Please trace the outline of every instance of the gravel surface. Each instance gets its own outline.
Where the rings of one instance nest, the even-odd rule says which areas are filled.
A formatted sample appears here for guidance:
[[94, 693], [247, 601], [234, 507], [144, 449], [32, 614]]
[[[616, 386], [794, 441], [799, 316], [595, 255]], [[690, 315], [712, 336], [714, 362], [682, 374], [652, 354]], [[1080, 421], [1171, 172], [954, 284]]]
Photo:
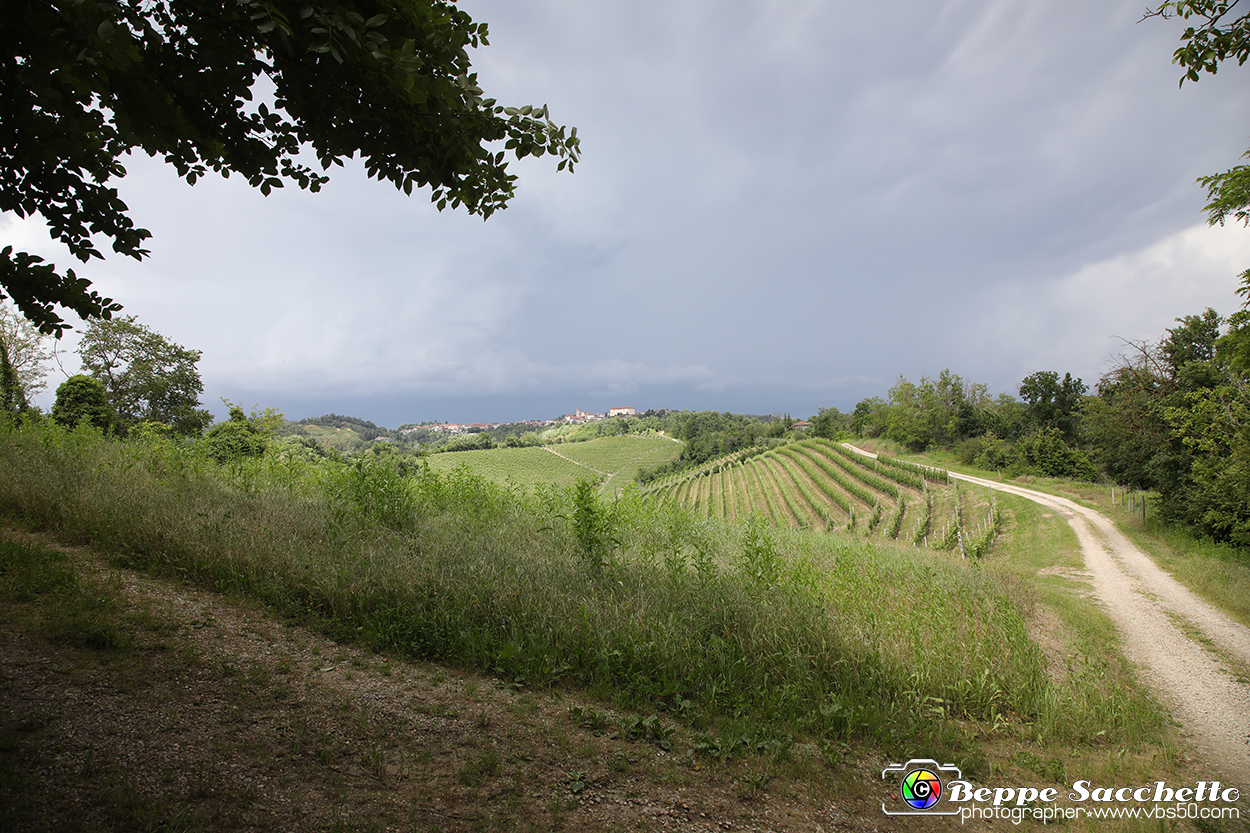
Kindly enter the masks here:
[[1130, 542], [1105, 515], [1069, 500], [1015, 485], [952, 473], [957, 479], [1026, 498], [1052, 509], [1066, 519], [1076, 534], [1097, 596], [1121, 633], [1125, 656], [1141, 668], [1143, 675], [1210, 764], [1227, 776], [1240, 775], [1250, 763], [1250, 689], [1240, 668], [1250, 668], [1250, 631], [1192, 593]]

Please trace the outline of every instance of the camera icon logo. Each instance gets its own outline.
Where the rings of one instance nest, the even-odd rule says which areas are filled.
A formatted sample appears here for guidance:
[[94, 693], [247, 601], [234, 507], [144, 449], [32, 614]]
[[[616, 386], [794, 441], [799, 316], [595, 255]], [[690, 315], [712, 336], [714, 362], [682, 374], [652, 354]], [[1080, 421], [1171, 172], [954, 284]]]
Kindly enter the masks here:
[[961, 769], [951, 764], [940, 765], [932, 759], [911, 759], [905, 764], [891, 764], [882, 771], [883, 780], [893, 776], [900, 777], [898, 795], [902, 805], [890, 810], [883, 801], [882, 812], [888, 815], [956, 815], [959, 809], [944, 809], [942, 802], [946, 784], [952, 781], [962, 780]]

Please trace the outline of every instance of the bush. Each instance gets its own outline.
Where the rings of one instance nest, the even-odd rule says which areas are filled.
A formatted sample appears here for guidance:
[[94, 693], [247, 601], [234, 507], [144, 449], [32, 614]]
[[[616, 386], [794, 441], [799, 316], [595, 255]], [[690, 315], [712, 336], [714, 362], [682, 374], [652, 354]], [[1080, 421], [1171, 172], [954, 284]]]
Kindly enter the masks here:
[[1009, 467], [1013, 457], [1013, 450], [1011, 444], [991, 431], [981, 436], [971, 437], [961, 442], [956, 449], [957, 458], [964, 464], [991, 471], [996, 471]]
[[1096, 470], [1087, 455], [1081, 451], [1068, 446], [1058, 428], [1052, 427], [1037, 430], [1023, 438], [1016, 444], [1015, 455], [1019, 465], [1052, 477], [1065, 477], [1091, 481], [1096, 479]]
[[104, 388], [101, 382], [92, 377], [84, 375], [76, 375], [69, 378], [57, 388], [55, 404], [52, 409], [52, 416], [55, 421], [68, 428], [73, 428], [84, 422], [93, 425], [103, 432], [108, 432], [114, 424], [113, 412], [108, 403]]
[[209, 456], [220, 463], [232, 462], [248, 457], [259, 457], [264, 454], [267, 443], [265, 437], [248, 419], [240, 408], [235, 407], [230, 409], [230, 419], [210, 430], [204, 439], [205, 448]]

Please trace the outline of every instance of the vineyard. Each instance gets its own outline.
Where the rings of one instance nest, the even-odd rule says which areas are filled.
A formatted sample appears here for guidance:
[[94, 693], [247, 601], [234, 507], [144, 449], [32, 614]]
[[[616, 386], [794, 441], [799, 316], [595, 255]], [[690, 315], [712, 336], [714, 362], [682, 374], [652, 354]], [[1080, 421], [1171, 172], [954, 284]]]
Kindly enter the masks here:
[[640, 468], [653, 466], [676, 457], [681, 451], [681, 444], [659, 436], [624, 435], [574, 443], [565, 443], [539, 447], [507, 448], [434, 454], [426, 458], [432, 470], [448, 470], [464, 465], [476, 473], [500, 483], [508, 482], [526, 487], [544, 484], [571, 485], [580, 479], [588, 478], [599, 482], [603, 492], [614, 492], [633, 479]]
[[958, 550], [975, 557], [986, 553], [1002, 527], [1001, 513], [993, 499], [960, 487], [943, 471], [887, 457], [872, 459], [837, 443], [817, 438], [783, 445], [760, 453], [741, 452], [711, 461], [699, 468], [647, 487], [646, 493], [692, 507], [702, 515], [740, 521], [755, 513], [777, 525], [849, 532], [936, 549]]

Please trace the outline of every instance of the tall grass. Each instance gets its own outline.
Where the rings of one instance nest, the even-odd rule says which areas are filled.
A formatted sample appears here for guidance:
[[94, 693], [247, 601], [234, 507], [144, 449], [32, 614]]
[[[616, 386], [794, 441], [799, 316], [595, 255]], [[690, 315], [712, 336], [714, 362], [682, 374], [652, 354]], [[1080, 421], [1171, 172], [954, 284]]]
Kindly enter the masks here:
[[334, 636], [415, 657], [480, 669], [529, 685], [578, 684], [627, 704], [674, 709], [687, 699], [705, 719], [747, 719], [821, 737], [929, 738], [934, 703], [944, 716], [1061, 725], [1046, 713], [1067, 708], [1076, 699], [1053, 689], [1024, 624], [1029, 592], [976, 565], [819, 533], [770, 529], [752, 514], [741, 525], [712, 520], [630, 490], [610, 502], [584, 486], [526, 491], [494, 483], [462, 469], [402, 475], [383, 460], [311, 461], [280, 453], [219, 467], [190, 446], [161, 441], [119, 443], [84, 429], [68, 432], [48, 423], [0, 430], [0, 513], [102, 550], [118, 564], [193, 580], [222, 591], [252, 595], [287, 615], [302, 617]]

